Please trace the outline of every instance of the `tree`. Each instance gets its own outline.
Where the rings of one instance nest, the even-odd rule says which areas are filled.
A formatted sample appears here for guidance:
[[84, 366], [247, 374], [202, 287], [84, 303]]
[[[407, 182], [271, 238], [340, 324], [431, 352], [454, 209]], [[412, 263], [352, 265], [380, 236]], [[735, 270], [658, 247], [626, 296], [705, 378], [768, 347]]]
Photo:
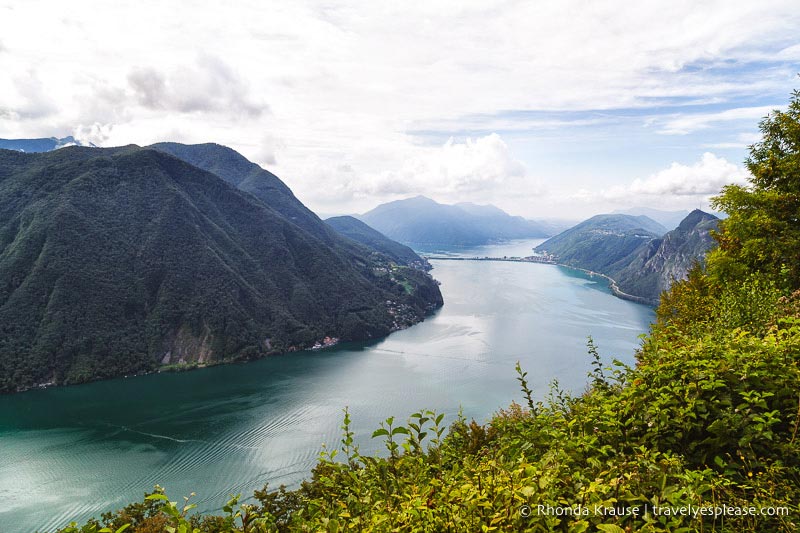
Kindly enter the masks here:
[[751, 146], [746, 165], [752, 175], [748, 186], [730, 185], [724, 187], [720, 195], [713, 199], [712, 204], [715, 209], [726, 212], [730, 217], [720, 222], [720, 231], [715, 234], [720, 246], [710, 254], [708, 259], [709, 273], [721, 282], [743, 279], [748, 273], [759, 272], [765, 274], [785, 290], [800, 289], [800, 91], [794, 91], [786, 111], [775, 110], [762, 120], [759, 125], [763, 139]]

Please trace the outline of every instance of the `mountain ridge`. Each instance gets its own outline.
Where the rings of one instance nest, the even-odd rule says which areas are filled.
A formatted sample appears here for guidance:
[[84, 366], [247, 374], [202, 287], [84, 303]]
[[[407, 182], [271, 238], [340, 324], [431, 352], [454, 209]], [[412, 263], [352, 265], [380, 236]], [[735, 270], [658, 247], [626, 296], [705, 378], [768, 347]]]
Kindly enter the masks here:
[[553, 237], [536, 247], [536, 251], [549, 253], [557, 257], [560, 262], [568, 266], [573, 266], [606, 274], [616, 271], [616, 265], [623, 261], [642, 244], [660, 236], [667, 231], [660, 224], [644, 216], [603, 214], [596, 215]]
[[689, 213], [674, 230], [670, 231], [661, 238], [653, 240], [637, 252], [626, 267], [616, 272], [614, 276], [620, 290], [633, 294], [639, 294], [648, 299], [653, 303], [657, 303], [659, 295], [670, 287], [674, 280], [683, 280], [695, 262], [702, 262], [706, 253], [714, 244], [711, 231], [716, 230], [719, 220], [716, 216], [697, 209]]
[[623, 214], [636, 216], [643, 215], [648, 217], [662, 225], [665, 229], [670, 230], [676, 228], [678, 225], [690, 212], [689, 210], [664, 210], [641, 206], [637, 206], [626, 209], [619, 209], [612, 212], [612, 214]]
[[62, 138], [53, 137], [45, 138], [13, 139], [0, 139], [0, 149], [4, 149], [18, 151], [28, 153], [39, 153], [51, 151], [70, 146], [80, 146], [97, 147], [91, 143], [84, 143], [75, 139], [72, 135]]
[[354, 340], [378, 337], [422, 319], [424, 314], [442, 303], [438, 287], [426, 273], [404, 268], [389, 275], [376, 275], [376, 261], [353, 243], [340, 248], [338, 237], [316, 235], [249, 193], [238, 189], [215, 174], [161, 151], [131, 146], [111, 149], [73, 147], [37, 154], [0, 150], [0, 392], [11, 392], [44, 383], [64, 384], [152, 371], [167, 363], [205, 364], [248, 359], [312, 346], [327, 337]]
[[660, 224], [647, 217], [618, 214], [598, 215], [587, 220], [539, 245], [536, 251], [550, 254], [561, 264], [603, 274], [612, 280], [612, 288], [617, 295], [653, 305], [657, 303], [662, 291], [668, 289], [673, 280], [683, 279], [693, 264], [702, 260], [706, 252], [714, 244], [710, 232], [717, 227], [718, 217], [695, 209], [687, 215], [675, 229], [659, 234], [651, 230], [659, 230]]
[[353, 216], [339, 216], [327, 218], [323, 221], [339, 233], [377, 252], [385, 255], [399, 264], [427, 270], [431, 269], [430, 264], [409, 247], [390, 239]]

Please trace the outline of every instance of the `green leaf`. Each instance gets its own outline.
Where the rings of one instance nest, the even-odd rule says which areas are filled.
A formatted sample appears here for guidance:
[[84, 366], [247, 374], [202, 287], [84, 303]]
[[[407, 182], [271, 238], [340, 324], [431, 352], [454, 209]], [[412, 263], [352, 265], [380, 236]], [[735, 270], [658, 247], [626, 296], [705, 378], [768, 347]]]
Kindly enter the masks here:
[[390, 436], [389, 431], [384, 428], [380, 428], [376, 430], [372, 433], [372, 438], [375, 438], [381, 436]]
[[625, 531], [620, 527], [614, 524], [600, 524], [596, 527], [601, 531], [608, 533], [625, 533]]

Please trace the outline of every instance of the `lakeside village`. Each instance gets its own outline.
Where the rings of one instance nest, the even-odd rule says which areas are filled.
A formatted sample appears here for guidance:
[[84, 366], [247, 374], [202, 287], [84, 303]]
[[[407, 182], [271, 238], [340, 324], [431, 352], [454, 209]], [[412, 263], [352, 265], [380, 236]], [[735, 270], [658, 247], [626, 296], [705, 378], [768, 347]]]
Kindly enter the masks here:
[[331, 347], [337, 345], [340, 340], [338, 337], [325, 336], [321, 341], [317, 341], [311, 348], [313, 350], [319, 350], [325, 348]]
[[521, 262], [547, 264], [558, 264], [556, 256], [549, 253], [538, 253], [533, 255], [524, 257], [513, 256], [493, 257], [486, 256], [482, 257], [457, 257], [435, 256], [427, 256], [425, 259], [461, 261], [496, 261]]

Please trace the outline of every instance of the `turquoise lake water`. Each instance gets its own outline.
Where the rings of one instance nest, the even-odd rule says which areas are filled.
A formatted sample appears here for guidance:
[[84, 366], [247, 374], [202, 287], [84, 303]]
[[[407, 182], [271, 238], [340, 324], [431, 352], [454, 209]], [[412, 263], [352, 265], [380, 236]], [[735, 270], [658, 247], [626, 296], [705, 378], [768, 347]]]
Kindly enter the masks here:
[[[520, 361], [536, 394], [543, 398], [553, 378], [565, 389], [579, 394], [586, 386], [590, 362], [585, 347], [590, 334], [606, 360], [615, 358], [632, 365], [639, 340], [654, 316], [651, 308], [612, 297], [604, 280], [552, 265], [501, 262], [433, 261], [433, 275], [440, 283], [446, 305], [423, 323], [370, 344], [342, 345], [332, 349], [279, 356], [247, 364], [221, 366], [180, 373], [166, 373], [0, 396], [0, 532], [46, 531], [137, 501], [157, 483], [165, 487], [172, 500], [196, 491], [200, 511], [218, 510], [231, 492], [248, 496], [266, 484], [296, 486], [311, 470], [324, 442], [334, 448], [339, 441], [343, 407], [348, 405], [361, 452], [378, 451], [382, 444], [369, 438], [381, 420], [393, 415], [403, 420], [419, 408], [438, 410], [452, 420], [461, 408], [465, 416], [482, 422], [514, 400], [522, 401], [513, 365]], [[440, 251], [452, 256], [525, 256], [538, 241], [518, 241], [502, 245]]]

